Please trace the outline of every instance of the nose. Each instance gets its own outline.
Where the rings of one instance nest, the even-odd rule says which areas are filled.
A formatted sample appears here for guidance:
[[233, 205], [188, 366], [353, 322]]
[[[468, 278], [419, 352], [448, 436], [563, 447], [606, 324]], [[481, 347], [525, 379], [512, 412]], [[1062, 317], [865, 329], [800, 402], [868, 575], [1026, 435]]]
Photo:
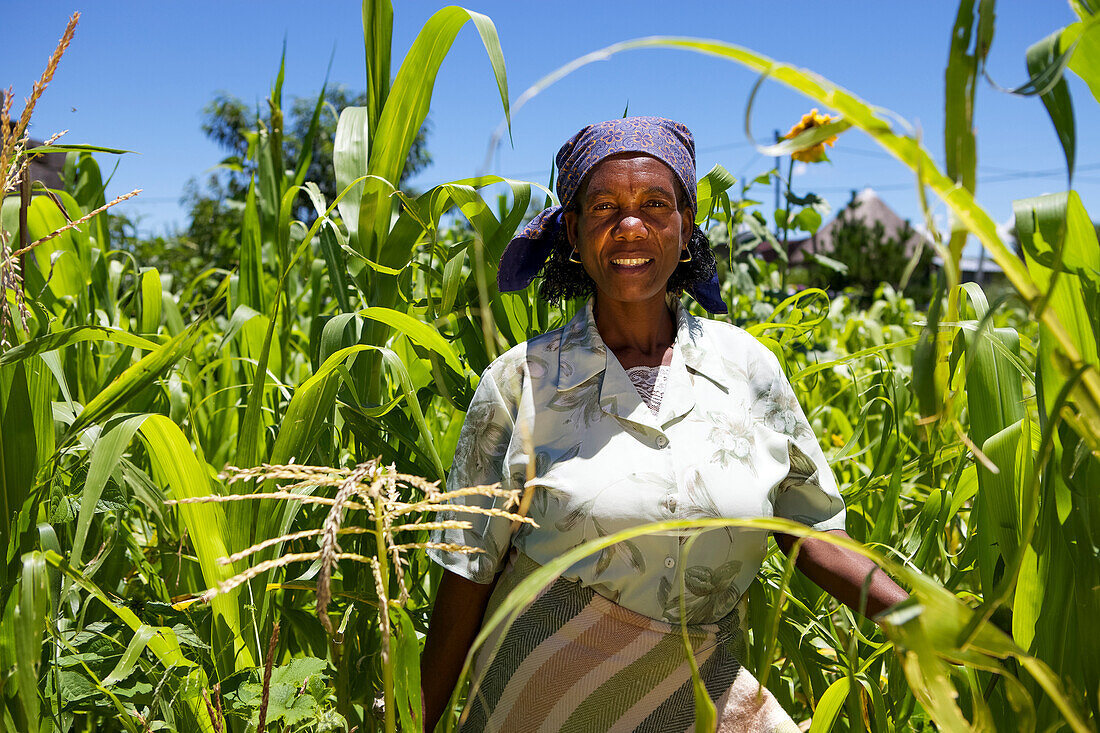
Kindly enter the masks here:
[[643, 219], [635, 212], [629, 210], [624, 212], [617, 225], [615, 234], [620, 238], [630, 241], [644, 238], [648, 234]]

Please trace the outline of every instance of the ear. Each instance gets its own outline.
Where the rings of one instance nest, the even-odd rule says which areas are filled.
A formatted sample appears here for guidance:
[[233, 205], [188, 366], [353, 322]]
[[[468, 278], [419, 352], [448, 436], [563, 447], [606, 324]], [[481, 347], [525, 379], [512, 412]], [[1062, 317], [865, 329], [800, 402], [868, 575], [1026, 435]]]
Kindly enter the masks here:
[[562, 219], [564, 223], [567, 240], [572, 249], [576, 249], [577, 243], [578, 213], [574, 210], [568, 210], [563, 212]]
[[686, 248], [694, 231], [694, 212], [691, 207], [685, 207], [682, 213], [682, 219], [681, 238]]

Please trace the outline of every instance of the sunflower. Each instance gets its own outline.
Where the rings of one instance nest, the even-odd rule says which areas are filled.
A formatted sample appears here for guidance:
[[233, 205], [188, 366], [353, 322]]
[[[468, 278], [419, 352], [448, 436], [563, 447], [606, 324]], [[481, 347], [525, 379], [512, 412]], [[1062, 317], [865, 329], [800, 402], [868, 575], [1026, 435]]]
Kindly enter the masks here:
[[[823, 126], [835, 120], [832, 116], [825, 114], [819, 114], [815, 107], [811, 112], [804, 115], [798, 124], [790, 129], [783, 139], [791, 139], [803, 132], [810, 129]], [[812, 146], [794, 152], [790, 155], [794, 160], [809, 163], [821, 162], [827, 160], [825, 153], [825, 145], [833, 146], [838, 137], [834, 135]]]

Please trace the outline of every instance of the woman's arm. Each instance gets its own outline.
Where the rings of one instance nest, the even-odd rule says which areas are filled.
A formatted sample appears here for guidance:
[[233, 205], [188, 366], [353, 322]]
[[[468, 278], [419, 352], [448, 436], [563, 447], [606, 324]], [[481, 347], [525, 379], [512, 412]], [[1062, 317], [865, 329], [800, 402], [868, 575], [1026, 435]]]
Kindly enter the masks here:
[[471, 645], [481, 625], [485, 609], [495, 584], [482, 584], [471, 581], [445, 569], [436, 595], [421, 660], [421, 684], [425, 731], [432, 731], [445, 710]]
[[[888, 608], [908, 598], [908, 594], [869, 559], [849, 549], [835, 545], [821, 539], [809, 538], [804, 541], [795, 560], [796, 567], [814, 583], [851, 609], [872, 618]], [[784, 553], [789, 555], [797, 539], [793, 536], [776, 532], [775, 539]], [[871, 579], [867, 592], [865, 611], [860, 609], [862, 587], [869, 574]], [[850, 539], [849, 535], [843, 530], [829, 530], [834, 534]]]

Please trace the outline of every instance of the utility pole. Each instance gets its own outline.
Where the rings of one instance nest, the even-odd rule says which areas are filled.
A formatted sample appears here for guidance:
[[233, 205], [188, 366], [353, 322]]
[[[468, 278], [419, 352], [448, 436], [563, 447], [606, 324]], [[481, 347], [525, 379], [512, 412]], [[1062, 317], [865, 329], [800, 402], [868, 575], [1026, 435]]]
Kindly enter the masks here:
[[[781, 181], [780, 177], [781, 163], [781, 157], [777, 155], [774, 159], [775, 163], [775, 189], [774, 194], [775, 202], [774, 211], [778, 211], [780, 207], [781, 189]], [[779, 143], [781, 139], [779, 130], [775, 129], [773, 132], [775, 143]], [[776, 236], [779, 237], [779, 225], [776, 221]]]

